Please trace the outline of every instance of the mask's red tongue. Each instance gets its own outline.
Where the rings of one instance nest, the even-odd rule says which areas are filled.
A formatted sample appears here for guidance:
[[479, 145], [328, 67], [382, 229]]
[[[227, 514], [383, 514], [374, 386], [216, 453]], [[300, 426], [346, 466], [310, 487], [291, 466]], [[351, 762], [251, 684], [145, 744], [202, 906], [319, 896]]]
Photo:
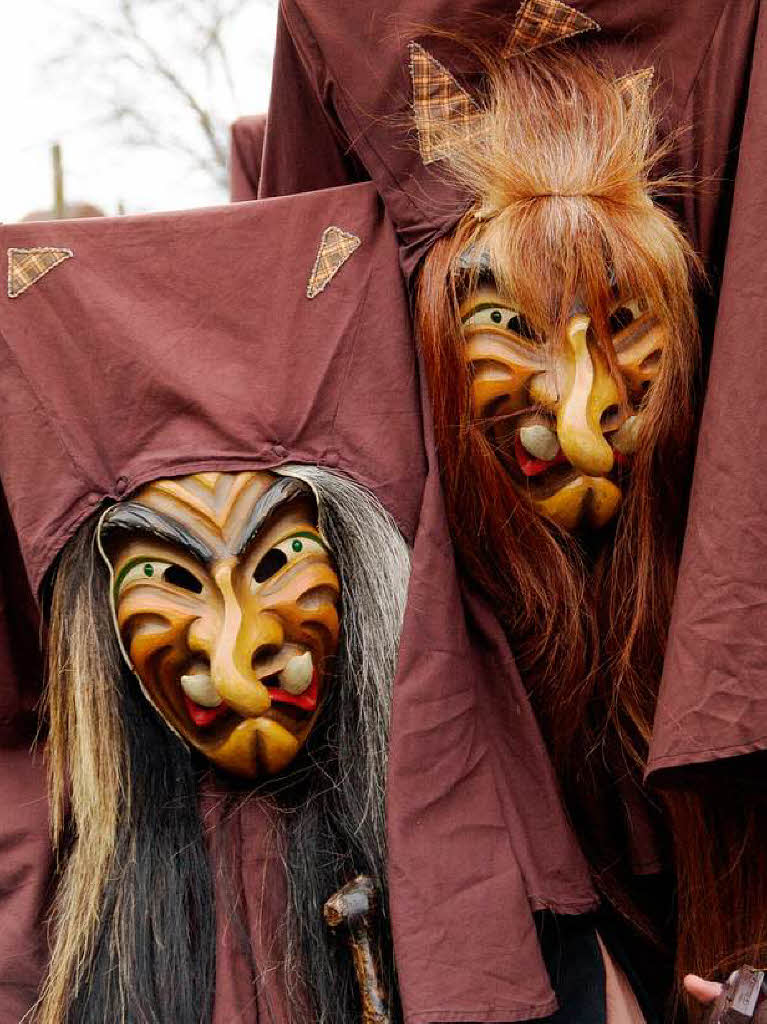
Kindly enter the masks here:
[[199, 728], [203, 728], [211, 724], [228, 711], [227, 705], [223, 702], [215, 708], [207, 708], [202, 706], [191, 700], [188, 695], [184, 692], [184, 700], [187, 711], [194, 724]]
[[567, 461], [567, 460], [561, 448], [552, 460], [544, 460], [536, 458], [526, 451], [518, 433], [515, 437], [515, 454], [520, 469], [525, 476], [530, 477], [537, 476], [552, 467]]
[[302, 710], [309, 711], [313, 711], [317, 708], [318, 692], [318, 677], [316, 669], [313, 672], [311, 683], [308, 688], [301, 694], [296, 695], [292, 694], [280, 687], [267, 687], [271, 699], [273, 703], [281, 703], [295, 706]]

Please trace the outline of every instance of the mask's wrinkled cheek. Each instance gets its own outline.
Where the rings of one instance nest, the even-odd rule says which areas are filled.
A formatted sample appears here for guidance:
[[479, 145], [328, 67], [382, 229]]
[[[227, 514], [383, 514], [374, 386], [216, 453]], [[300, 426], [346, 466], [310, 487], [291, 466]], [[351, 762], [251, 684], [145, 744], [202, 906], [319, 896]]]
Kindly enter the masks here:
[[500, 416], [513, 414], [525, 408], [529, 404], [528, 385], [533, 376], [542, 370], [541, 361], [531, 352], [527, 358], [516, 351], [505, 341], [502, 334], [486, 330], [467, 337], [465, 354], [471, 376], [471, 395], [473, 418], [487, 428]]
[[176, 730], [184, 719], [183, 696], [178, 681], [193, 659], [195, 653], [188, 642], [193, 628], [199, 632], [205, 628], [205, 621], [211, 617], [203, 608], [196, 614], [175, 609], [159, 595], [141, 598], [128, 596], [123, 602], [118, 600], [117, 615], [120, 634], [134, 671], [151, 701]]
[[299, 573], [276, 588], [265, 588], [261, 598], [264, 610], [278, 617], [284, 625], [286, 637], [295, 643], [304, 643], [313, 648], [320, 661], [335, 654], [338, 645], [340, 630], [338, 606], [340, 598], [340, 580], [329, 561], [318, 560], [310, 563]]
[[645, 314], [614, 338], [614, 346], [618, 365], [627, 385], [630, 395], [636, 404], [650, 389], [659, 376], [663, 354], [668, 344], [668, 327], [651, 314]]

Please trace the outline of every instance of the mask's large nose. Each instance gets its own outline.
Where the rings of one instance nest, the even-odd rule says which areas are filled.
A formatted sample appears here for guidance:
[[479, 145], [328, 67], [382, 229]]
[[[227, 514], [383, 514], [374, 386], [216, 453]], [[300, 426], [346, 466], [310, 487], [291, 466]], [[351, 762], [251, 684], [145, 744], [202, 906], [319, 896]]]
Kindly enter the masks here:
[[232, 584], [232, 565], [220, 565], [213, 574], [224, 603], [222, 628], [215, 639], [211, 657], [211, 677], [214, 687], [226, 703], [243, 717], [258, 716], [269, 708], [271, 702], [267, 689], [259, 680], [254, 667], [257, 655], [267, 649], [281, 646], [284, 640], [283, 629], [278, 617], [271, 613], [253, 610], [243, 611]]
[[557, 434], [563, 453], [575, 467], [590, 475], [606, 475], [612, 468], [614, 458], [612, 448], [605, 439], [601, 423], [604, 411], [620, 402], [620, 393], [603, 357], [594, 344], [587, 340], [590, 319], [586, 314], [577, 313], [567, 323], [559, 385], [560, 396], [557, 408]]

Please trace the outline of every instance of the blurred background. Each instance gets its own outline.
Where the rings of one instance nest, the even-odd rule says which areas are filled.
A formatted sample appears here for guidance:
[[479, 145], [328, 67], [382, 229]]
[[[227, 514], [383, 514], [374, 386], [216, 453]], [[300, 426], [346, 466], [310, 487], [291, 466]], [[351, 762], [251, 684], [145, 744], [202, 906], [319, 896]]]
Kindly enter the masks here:
[[0, 37], [0, 84], [4, 99], [0, 121], [0, 221], [103, 214], [136, 213], [216, 204], [227, 200], [228, 125], [238, 116], [267, 110], [278, 0], [4, 0], [3, 28]]

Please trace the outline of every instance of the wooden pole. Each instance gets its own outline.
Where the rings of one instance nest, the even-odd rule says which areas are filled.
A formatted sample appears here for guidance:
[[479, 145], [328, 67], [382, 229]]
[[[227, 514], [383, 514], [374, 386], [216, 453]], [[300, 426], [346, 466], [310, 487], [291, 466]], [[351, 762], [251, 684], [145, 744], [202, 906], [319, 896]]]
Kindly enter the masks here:
[[58, 142], [53, 144], [51, 152], [52, 156], [54, 192], [54, 215], [55, 219], [63, 219], [65, 214], [63, 172], [61, 145]]

